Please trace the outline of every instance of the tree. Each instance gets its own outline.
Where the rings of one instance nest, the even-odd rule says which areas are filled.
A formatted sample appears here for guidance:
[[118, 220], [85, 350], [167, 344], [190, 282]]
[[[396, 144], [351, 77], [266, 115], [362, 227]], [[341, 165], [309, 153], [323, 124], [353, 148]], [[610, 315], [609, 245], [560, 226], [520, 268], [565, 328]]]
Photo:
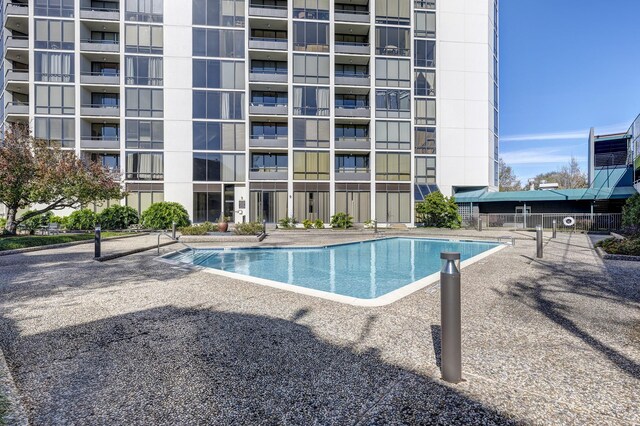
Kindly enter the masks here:
[[454, 197], [446, 197], [440, 192], [433, 192], [426, 196], [422, 202], [417, 203], [415, 208], [419, 220], [426, 226], [432, 226], [442, 228], [451, 228], [455, 229], [460, 228], [462, 221], [461, 217], [458, 212], [458, 207], [455, 201]]
[[[7, 206], [7, 221], [4, 232], [15, 234], [19, 224], [30, 218], [50, 211], [68, 208], [78, 208], [89, 203], [112, 199], [119, 199], [124, 196], [120, 183], [120, 176], [99, 164], [93, 162], [84, 163], [73, 152], [50, 146], [45, 141], [34, 139], [26, 125], [12, 124], [6, 132], [4, 141], [0, 147], [0, 202]], [[29, 207], [34, 209], [18, 217], [18, 211]]]
[[587, 176], [580, 168], [578, 161], [573, 156], [569, 163], [563, 166], [558, 170], [539, 174], [533, 178], [537, 187], [540, 183], [557, 183], [560, 189], [571, 189], [588, 187]]
[[513, 171], [512, 167], [506, 164], [502, 158], [499, 158], [499, 191], [518, 191], [522, 190], [521, 183], [520, 181]]

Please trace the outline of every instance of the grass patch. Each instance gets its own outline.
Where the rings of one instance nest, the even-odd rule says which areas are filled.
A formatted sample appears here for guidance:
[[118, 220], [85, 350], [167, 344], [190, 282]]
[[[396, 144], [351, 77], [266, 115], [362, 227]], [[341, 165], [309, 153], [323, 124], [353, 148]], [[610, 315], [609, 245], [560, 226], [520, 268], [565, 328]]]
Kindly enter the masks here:
[[633, 238], [627, 238], [623, 240], [614, 238], [610, 238], [605, 240], [599, 241], [596, 245], [597, 247], [601, 247], [604, 251], [610, 254], [640, 256], [640, 237]]
[[[29, 236], [7, 237], [0, 238], [0, 251], [12, 250], [25, 248], [42, 246], [65, 243], [80, 241], [92, 240], [94, 238], [94, 234], [64, 234], [48, 236]], [[129, 233], [111, 232], [102, 232], [102, 238], [117, 236], [131, 235]]]

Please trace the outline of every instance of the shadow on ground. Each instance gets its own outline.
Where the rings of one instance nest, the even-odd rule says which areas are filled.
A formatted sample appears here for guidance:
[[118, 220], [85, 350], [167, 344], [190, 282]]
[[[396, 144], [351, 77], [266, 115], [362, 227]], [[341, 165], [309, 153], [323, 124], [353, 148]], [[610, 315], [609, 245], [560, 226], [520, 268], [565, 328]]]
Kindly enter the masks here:
[[[509, 418], [439, 382], [383, 362], [374, 348], [363, 353], [321, 340], [307, 327], [294, 322], [308, 313], [310, 309], [302, 309], [288, 320], [203, 309], [185, 309], [173, 306], [166, 306], [20, 338], [7, 344], [7, 355], [33, 424], [301, 424], [513, 424]], [[6, 319], [3, 324], [9, 327], [15, 326]]]

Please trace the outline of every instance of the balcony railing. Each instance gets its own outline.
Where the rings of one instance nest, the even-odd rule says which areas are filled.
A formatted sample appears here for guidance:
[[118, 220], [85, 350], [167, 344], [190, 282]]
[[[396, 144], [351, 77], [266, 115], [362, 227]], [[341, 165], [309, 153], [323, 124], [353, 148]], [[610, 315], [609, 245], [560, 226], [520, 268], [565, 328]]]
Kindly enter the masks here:
[[288, 79], [288, 70], [277, 69], [251, 69], [249, 79], [250, 81], [263, 82], [279, 82], [286, 83]]
[[287, 148], [288, 144], [288, 135], [250, 135], [250, 147], [275, 148]]
[[282, 166], [266, 166], [262, 167], [251, 167], [249, 177], [252, 180], [287, 180], [288, 176], [288, 167]]
[[370, 54], [370, 44], [367, 42], [335, 42], [335, 53], [358, 54]]
[[370, 78], [369, 74], [361, 73], [354, 73], [342, 72], [335, 74], [335, 84], [340, 85], [366, 86], [370, 85]]
[[9, 36], [5, 38], [5, 49], [28, 49], [29, 45], [29, 40], [28, 36]]
[[376, 54], [382, 55], [393, 56], [409, 56], [410, 54], [410, 49], [402, 48], [397, 47], [397, 46], [390, 45], [380, 48], [376, 48]]
[[116, 117], [120, 116], [120, 106], [112, 104], [88, 103], [90, 104], [81, 104], [81, 115], [93, 116]]
[[414, 7], [417, 9], [435, 9], [436, 7], [436, 0], [415, 0], [414, 3]]
[[335, 171], [335, 181], [367, 181], [371, 179], [371, 173], [369, 167], [337, 167]]
[[287, 18], [287, 6], [271, 5], [254, 4], [250, 4], [249, 9], [249, 15], [252, 16], [272, 17], [279, 18]]
[[8, 69], [5, 73], [5, 82], [28, 82], [29, 78], [29, 70], [13, 69]]
[[337, 137], [335, 140], [335, 149], [370, 149], [370, 141], [371, 141], [369, 137]]
[[249, 44], [249, 48], [253, 49], [274, 50], [287, 50], [288, 40], [283, 38], [277, 38], [255, 37], [250, 37]]
[[267, 115], [286, 115], [288, 112], [288, 106], [286, 103], [278, 102], [251, 102], [249, 110], [250, 114]]
[[334, 17], [335, 21], [340, 21], [352, 23], [369, 23], [370, 20], [369, 15], [369, 11], [362, 11], [346, 10], [336, 9], [334, 13]]
[[80, 7], [80, 18], [83, 19], [108, 20], [119, 20], [120, 14], [120, 10], [116, 8], [109, 8], [87, 7]]
[[95, 51], [106, 52], [118, 53], [120, 49], [120, 44], [119, 40], [112, 40], [90, 39], [82, 39], [80, 45], [81, 50]]
[[5, 114], [10, 115], [29, 115], [29, 103], [20, 101], [9, 101], [5, 106]]
[[62, 82], [69, 83], [74, 81], [74, 74], [46, 73], [36, 73], [34, 77], [36, 81], [53, 82]]
[[101, 72], [81, 72], [81, 84], [93, 84], [102, 85], [100, 84], [109, 85], [118, 85], [120, 81], [120, 72], [111, 72], [107, 73]]
[[120, 149], [120, 136], [87, 136], [83, 135], [81, 138], [81, 148], [90, 149]]
[[337, 105], [335, 108], [335, 115], [343, 117], [370, 117], [371, 113], [371, 110], [369, 106], [363, 106], [341, 105]]
[[5, 17], [10, 15], [23, 16], [28, 16], [28, 3], [7, 2], [5, 5], [5, 12], [4, 10]]

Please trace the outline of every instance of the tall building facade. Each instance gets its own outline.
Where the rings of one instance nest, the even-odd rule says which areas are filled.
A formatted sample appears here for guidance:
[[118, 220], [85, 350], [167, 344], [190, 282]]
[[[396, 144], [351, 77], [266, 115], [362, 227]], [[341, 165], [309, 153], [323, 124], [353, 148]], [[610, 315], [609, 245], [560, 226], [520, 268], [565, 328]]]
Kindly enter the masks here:
[[3, 11], [2, 122], [28, 122], [36, 136], [74, 151], [86, 161], [97, 161], [122, 172], [129, 195], [123, 202], [141, 211], [160, 200], [183, 203], [195, 222], [214, 221], [223, 213], [237, 222], [245, 220], [274, 222], [287, 216], [328, 222], [335, 212], [348, 212], [358, 222], [374, 219], [381, 223], [414, 223], [414, 203], [436, 189], [450, 196], [461, 189], [496, 188], [498, 175], [498, 0], [112, 0], [4, 0]]

